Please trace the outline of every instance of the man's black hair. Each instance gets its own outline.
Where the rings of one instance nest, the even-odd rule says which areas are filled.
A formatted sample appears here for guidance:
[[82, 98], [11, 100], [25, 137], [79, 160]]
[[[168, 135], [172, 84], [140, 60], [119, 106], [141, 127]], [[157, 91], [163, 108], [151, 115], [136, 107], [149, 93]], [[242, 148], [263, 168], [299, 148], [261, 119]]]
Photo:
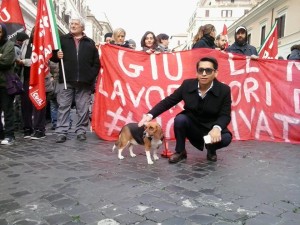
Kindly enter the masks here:
[[207, 61], [212, 63], [215, 70], [219, 69], [218, 68], [218, 64], [217, 60], [213, 57], [205, 57], [201, 58], [198, 62], [196, 66], [196, 69], [198, 69], [199, 63], [202, 62]]

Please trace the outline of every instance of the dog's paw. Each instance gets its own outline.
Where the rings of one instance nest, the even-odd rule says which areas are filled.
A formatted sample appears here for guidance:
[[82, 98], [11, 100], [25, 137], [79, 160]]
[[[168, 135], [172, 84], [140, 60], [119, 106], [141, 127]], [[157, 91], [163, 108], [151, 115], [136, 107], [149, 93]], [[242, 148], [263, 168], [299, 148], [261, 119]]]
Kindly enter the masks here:
[[131, 154], [130, 153], [131, 157], [136, 157], [136, 154]]
[[125, 158], [124, 156], [119, 156], [117, 157], [121, 160]]
[[156, 155], [154, 155], [153, 158], [155, 160], [159, 160], [159, 157]]
[[147, 162], [149, 163], [147, 164], [151, 165], [154, 164], [152, 160]]

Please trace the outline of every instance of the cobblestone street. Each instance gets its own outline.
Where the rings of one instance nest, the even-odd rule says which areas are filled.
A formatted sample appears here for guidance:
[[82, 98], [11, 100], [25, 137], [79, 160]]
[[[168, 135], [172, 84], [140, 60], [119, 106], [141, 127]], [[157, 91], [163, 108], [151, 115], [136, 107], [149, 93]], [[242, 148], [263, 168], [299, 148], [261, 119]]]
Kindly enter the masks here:
[[[76, 140], [76, 136], [72, 136], [63, 144], [55, 143], [55, 136], [47, 132], [47, 138], [40, 140], [24, 140], [20, 133], [14, 146], [0, 146], [0, 225], [60, 225], [83, 224], [93, 225], [134, 224], [149, 225], [153, 224], [188, 225], [196, 224], [209, 225], [299, 225], [300, 217], [300, 146], [286, 143], [277, 143], [250, 141], [233, 142], [229, 147], [218, 151], [218, 161], [215, 163], [206, 161], [206, 151], [202, 152], [187, 144], [188, 159], [176, 164], [169, 164], [166, 158], [161, 158], [152, 165], [148, 165], [142, 146], [135, 147], [136, 158], [131, 158], [128, 151], [124, 152], [125, 160], [118, 160], [116, 152], [111, 151], [113, 143], [100, 140], [94, 133], [88, 133], [88, 140], [82, 143]], [[174, 148], [174, 142], [169, 142], [170, 149]]]

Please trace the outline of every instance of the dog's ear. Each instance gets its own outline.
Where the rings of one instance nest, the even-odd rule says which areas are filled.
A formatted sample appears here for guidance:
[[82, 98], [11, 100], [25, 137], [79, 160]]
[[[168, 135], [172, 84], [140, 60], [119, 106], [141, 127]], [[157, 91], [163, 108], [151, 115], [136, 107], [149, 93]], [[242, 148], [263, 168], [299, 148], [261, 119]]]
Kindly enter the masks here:
[[155, 135], [156, 133], [156, 139], [158, 139], [162, 140], [164, 136], [162, 128], [158, 123], [156, 126], [156, 130]]

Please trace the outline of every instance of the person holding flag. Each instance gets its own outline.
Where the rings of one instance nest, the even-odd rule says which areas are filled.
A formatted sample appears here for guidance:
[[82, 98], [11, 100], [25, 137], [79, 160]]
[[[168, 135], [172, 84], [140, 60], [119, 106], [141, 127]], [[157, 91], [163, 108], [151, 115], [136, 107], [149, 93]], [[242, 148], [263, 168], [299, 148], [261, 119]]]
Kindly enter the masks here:
[[59, 62], [60, 66], [59, 77], [59, 92], [57, 95], [57, 100], [59, 104], [57, 119], [56, 133], [58, 134], [56, 141], [58, 143], [62, 143], [66, 141], [69, 128], [69, 116], [74, 96], [78, 118], [75, 130], [77, 136], [77, 140], [82, 141], [86, 141], [86, 131], [88, 130], [89, 120], [89, 108], [91, 100], [91, 94], [95, 84], [96, 78], [100, 69], [100, 63], [98, 51], [93, 40], [86, 36], [84, 32], [85, 26], [84, 22], [82, 18], [71, 18], [69, 27], [70, 32], [67, 34], [60, 37], [61, 49], [55, 53], [51, 59], [55, 62]]

